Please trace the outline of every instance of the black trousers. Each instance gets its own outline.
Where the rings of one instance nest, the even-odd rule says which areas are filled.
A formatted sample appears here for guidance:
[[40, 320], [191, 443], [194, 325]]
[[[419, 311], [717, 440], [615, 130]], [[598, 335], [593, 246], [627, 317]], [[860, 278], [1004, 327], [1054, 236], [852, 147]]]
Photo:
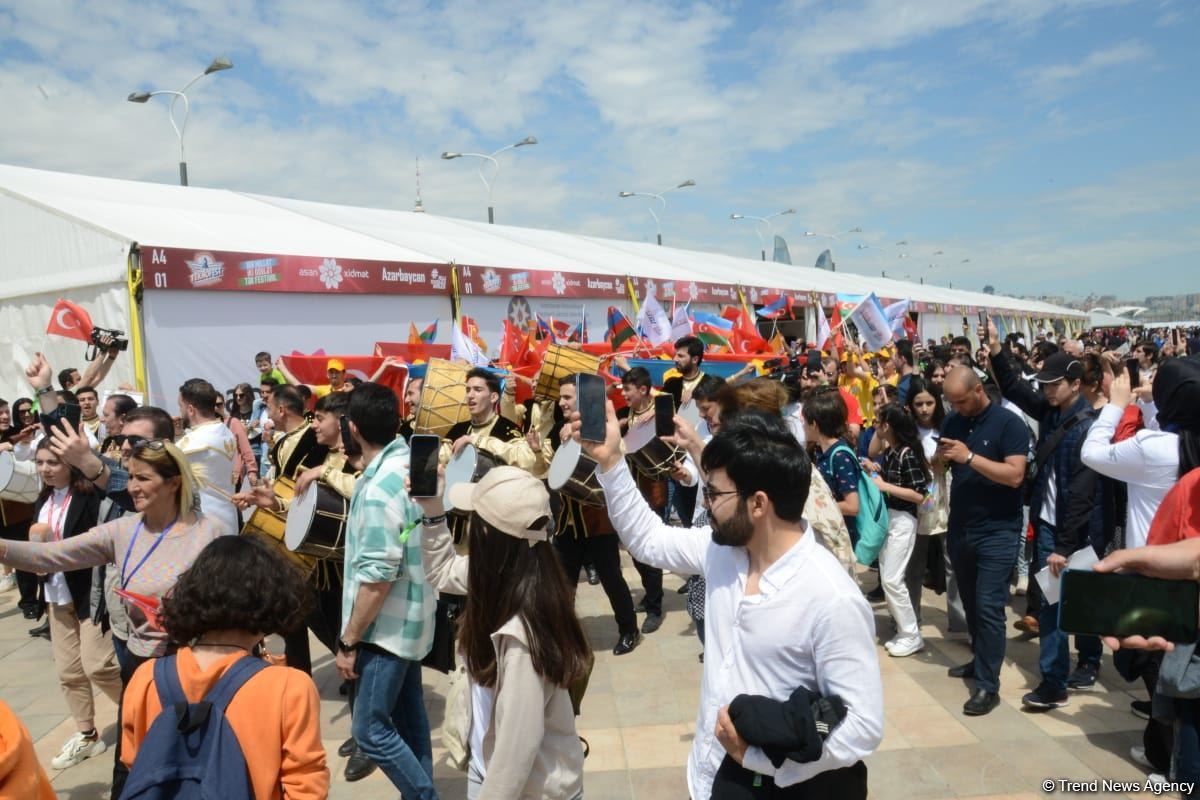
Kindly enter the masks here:
[[786, 787], [777, 787], [771, 777], [758, 776], [740, 766], [731, 757], [725, 757], [715, 779], [711, 796], [712, 800], [835, 800], [866, 800], [868, 793], [868, 775], [866, 765], [860, 761], [851, 766], [822, 772], [806, 781]]
[[643, 588], [645, 593], [643, 603], [647, 614], [662, 615], [663, 589], [663, 569], [649, 566], [633, 558], [633, 563], [640, 576]]
[[[637, 633], [638, 629], [635, 611], [629, 587], [622, 574], [620, 563], [619, 537], [614, 533], [578, 538], [569, 534], [558, 535], [555, 539], [555, 546], [571, 587], [576, 588], [581, 564], [590, 561], [595, 566], [615, 617], [619, 634], [623, 636]], [[661, 605], [661, 571], [659, 581]]]
[[[16, 569], [15, 574], [19, 595], [18, 606], [22, 612], [42, 610], [44, 604], [40, 592], [40, 582], [35, 574]], [[0, 538], [13, 541], [27, 541], [31, 520], [0, 528]]]
[[284, 636], [287, 665], [301, 670], [310, 675], [312, 671], [312, 660], [309, 639], [309, 630], [335, 655], [337, 651], [337, 639], [340, 634], [342, 603], [342, 582], [340, 570], [333, 565], [323, 561], [318, 564], [315, 574], [309, 581], [317, 581], [312, 587], [314, 601], [304, 625]]
[[672, 481], [674, 485], [673, 497], [674, 509], [678, 514], [684, 527], [690, 526], [694, 515], [698, 494], [698, 486], [687, 487]]

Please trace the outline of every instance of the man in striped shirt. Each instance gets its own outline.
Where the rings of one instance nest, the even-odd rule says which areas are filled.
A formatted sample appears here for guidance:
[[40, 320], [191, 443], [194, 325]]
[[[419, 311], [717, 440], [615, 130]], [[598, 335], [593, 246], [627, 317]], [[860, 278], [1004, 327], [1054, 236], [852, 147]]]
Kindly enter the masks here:
[[400, 422], [398, 399], [389, 388], [367, 382], [352, 391], [347, 415], [352, 436], [361, 449], [366, 467], [351, 500], [346, 540], [342, 611], [343, 627], [338, 641], [337, 666], [344, 679], [356, 681], [352, 730], [360, 750], [377, 764], [406, 799], [437, 798], [432, 779], [432, 753], [429, 724], [423, 701], [420, 663], [432, 647], [436, 598], [427, 585], [421, 555], [420, 531], [421, 513], [404, 489], [410, 453], [404, 440], [396, 437]]

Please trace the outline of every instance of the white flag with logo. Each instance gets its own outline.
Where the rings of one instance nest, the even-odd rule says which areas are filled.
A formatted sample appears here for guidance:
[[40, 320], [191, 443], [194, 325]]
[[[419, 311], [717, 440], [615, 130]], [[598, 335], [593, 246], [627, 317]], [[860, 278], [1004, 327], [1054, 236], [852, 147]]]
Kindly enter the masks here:
[[672, 330], [672, 324], [668, 314], [661, 304], [653, 295], [647, 294], [642, 304], [637, 320], [643, 334], [652, 346], [657, 346], [671, 340]]
[[873, 292], [863, 299], [848, 316], [854, 324], [867, 347], [870, 351], [880, 351], [893, 341], [893, 333], [890, 321], [878, 299]]
[[487, 367], [489, 362], [487, 358], [478, 345], [465, 335], [458, 320], [454, 320], [452, 326], [451, 360], [465, 360], [474, 366]]
[[685, 336], [691, 335], [693, 331], [691, 319], [688, 312], [690, 302], [681, 307], [676, 307], [672, 321], [671, 336], [672, 340], [677, 340]]
[[815, 343], [818, 348], [823, 348], [826, 342], [830, 339], [831, 335], [830, 324], [820, 303], [816, 303], [817, 321], [817, 334]]
[[891, 329], [898, 338], [905, 337], [904, 324], [907, 318], [910, 304], [910, 300], [907, 299], [902, 301], [898, 301], [888, 305], [883, 310], [889, 321]]

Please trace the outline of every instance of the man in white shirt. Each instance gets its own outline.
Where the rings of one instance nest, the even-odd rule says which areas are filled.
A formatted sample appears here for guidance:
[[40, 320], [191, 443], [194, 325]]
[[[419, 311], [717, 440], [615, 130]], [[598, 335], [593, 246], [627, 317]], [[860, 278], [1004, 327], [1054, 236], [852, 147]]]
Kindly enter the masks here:
[[180, 389], [179, 399], [181, 420], [185, 431], [177, 446], [187, 457], [201, 488], [201, 511], [216, 521], [227, 535], [238, 533], [237, 510], [231, 500], [234, 489], [232, 478], [234, 461], [237, 455], [236, 439], [230, 430], [216, 417], [215, 408], [218, 394], [210, 383], [202, 379], [195, 378], [186, 381]]
[[[746, 769], [771, 778], [777, 786], [793, 786], [820, 776], [824, 796], [843, 798], [866, 797], [866, 767], [861, 763], [881, 742], [883, 727], [882, 691], [872, 612], [854, 581], [809, 530], [802, 517], [812, 472], [810, 462], [780, 419], [751, 412], [724, 426], [704, 450], [702, 468], [708, 479], [702, 490], [712, 525], [693, 529], [669, 527], [648, 507], [622, 457], [619, 428], [612, 404], [608, 405], [605, 443], [581, 443], [596, 461], [611, 521], [632, 556], [646, 563], [682, 574], [699, 574], [706, 578], [706, 652], [696, 733], [688, 764], [688, 782], [691, 798], [709, 798], [715, 775], [727, 754]], [[817, 762], [801, 763], [786, 760], [777, 768], [759, 747], [749, 747], [730, 722], [727, 705], [741, 693], [784, 701], [800, 686], [824, 697], [840, 697], [849, 713], [830, 735]], [[578, 437], [578, 413], [573, 416]]]

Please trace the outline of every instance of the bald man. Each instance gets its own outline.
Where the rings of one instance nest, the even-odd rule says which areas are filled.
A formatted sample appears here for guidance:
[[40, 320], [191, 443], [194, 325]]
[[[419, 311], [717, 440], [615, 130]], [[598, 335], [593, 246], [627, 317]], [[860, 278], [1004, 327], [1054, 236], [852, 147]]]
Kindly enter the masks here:
[[954, 412], [944, 421], [936, 456], [948, 466], [952, 474], [947, 546], [960, 591], [972, 641], [973, 661], [949, 670], [950, 677], [975, 678], [975, 689], [962, 710], [972, 716], [987, 714], [998, 705], [999, 673], [1006, 649], [1005, 608], [1008, 598], [1010, 576], [1018, 554], [1018, 534], [1023, 524], [1021, 488], [1025, 473], [1030, 436], [1020, 417], [990, 401], [975, 371], [959, 365], [947, 373], [942, 395]]

